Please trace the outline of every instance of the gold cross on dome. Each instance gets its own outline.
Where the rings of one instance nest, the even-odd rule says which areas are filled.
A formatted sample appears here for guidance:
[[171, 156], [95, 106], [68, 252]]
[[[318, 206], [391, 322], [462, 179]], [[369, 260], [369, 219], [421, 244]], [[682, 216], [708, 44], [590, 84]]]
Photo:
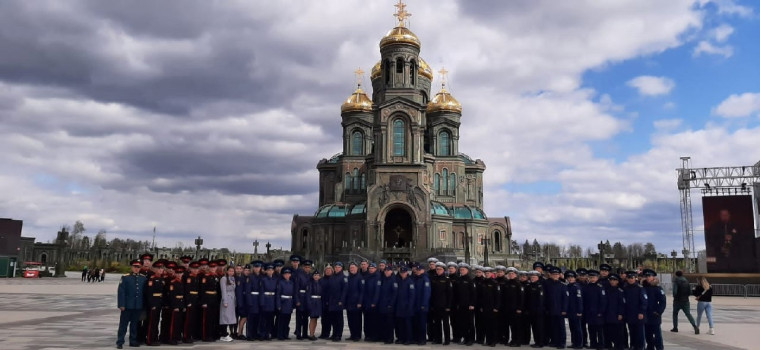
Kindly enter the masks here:
[[398, 18], [396, 19], [399, 21], [398, 25], [399, 27], [403, 27], [405, 26], [405, 22], [408, 18], [412, 16], [413, 15], [405, 10], [405, 9], [407, 5], [402, 2], [404, 1], [400, 0], [393, 6], [397, 8], [397, 12], [393, 15]]
[[447, 74], [450, 72], [443, 67], [437, 72], [440, 74], [441, 78], [442, 89], [443, 87], [444, 89], [447, 81]]
[[354, 72], [356, 76], [356, 80], [358, 87], [360, 87], [363, 80], [363, 78], [365, 71], [364, 71], [359, 67]]

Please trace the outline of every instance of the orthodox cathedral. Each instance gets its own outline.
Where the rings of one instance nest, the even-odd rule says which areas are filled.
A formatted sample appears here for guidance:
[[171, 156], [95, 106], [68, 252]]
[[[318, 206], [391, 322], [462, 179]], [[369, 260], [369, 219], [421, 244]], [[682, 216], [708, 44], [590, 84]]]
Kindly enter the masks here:
[[372, 98], [363, 90], [359, 79], [358, 87], [341, 106], [341, 124], [343, 131], [343, 151], [319, 162], [319, 207], [313, 216], [294, 215], [291, 228], [293, 252], [319, 261], [354, 260], [422, 261], [433, 256], [450, 261], [458, 260], [481, 264], [488, 253], [490, 262], [503, 261], [510, 252], [511, 230], [508, 218], [490, 219], [483, 210], [483, 176], [486, 166], [479, 158], [475, 160], [459, 151], [460, 127], [463, 106], [446, 89], [446, 69], [439, 70], [440, 90], [430, 99], [434, 76], [433, 69], [420, 57], [421, 41], [408, 27], [406, 5], [399, 1], [396, 13], [398, 24], [379, 41], [380, 59], [371, 70]]

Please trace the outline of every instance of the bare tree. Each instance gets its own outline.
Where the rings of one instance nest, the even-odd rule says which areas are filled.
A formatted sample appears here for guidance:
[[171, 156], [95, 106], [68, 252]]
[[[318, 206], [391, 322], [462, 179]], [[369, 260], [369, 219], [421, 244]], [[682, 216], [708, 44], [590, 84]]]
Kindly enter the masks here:
[[573, 258], [578, 258], [583, 256], [583, 248], [579, 245], [572, 245], [572, 244], [568, 247], [567, 252], [567, 256]]

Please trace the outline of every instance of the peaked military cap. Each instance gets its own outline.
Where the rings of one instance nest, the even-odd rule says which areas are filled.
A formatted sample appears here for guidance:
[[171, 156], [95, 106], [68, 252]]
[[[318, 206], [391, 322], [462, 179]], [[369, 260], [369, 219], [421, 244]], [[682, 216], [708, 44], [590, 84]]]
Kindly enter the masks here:
[[192, 261], [189, 265], [190, 268], [199, 268], [201, 264], [199, 262], [195, 261], [193, 263]]
[[544, 269], [544, 264], [541, 262], [534, 262], [533, 267], [533, 269], [540, 268]]
[[309, 260], [304, 260], [302, 263], [304, 267], [312, 266], [313, 265], [313, 261]]
[[470, 265], [464, 262], [462, 262], [458, 264], [458, 265], [459, 268], [463, 268], [470, 269]]
[[457, 263], [452, 261], [453, 262], [449, 262], [445, 265], [448, 267], [457, 267]]
[[252, 267], [252, 265], [250, 264], [246, 264], [245, 266], [244, 264], [244, 269], [246, 269], [250, 270]]
[[541, 273], [536, 270], [531, 270], [533, 271], [529, 271], [528, 274], [530, 276], [540, 276]]
[[209, 259], [207, 258], [202, 258], [198, 260], [199, 265], [209, 265]]
[[159, 260], [155, 262], [152, 266], [152, 267], [157, 268], [163, 268], [164, 266], [164, 262], [161, 260]]
[[612, 269], [610, 265], [606, 264], [601, 264], [599, 268], [601, 272], [602, 271], [611, 271]]
[[288, 267], [286, 267], [282, 269], [281, 273], [284, 274], [292, 274], [292, 268]]
[[629, 278], [634, 278], [639, 274], [635, 271], [626, 271], [625, 273], [628, 279]]
[[181, 265], [174, 267], [174, 271], [179, 274], [185, 273], [186, 269], [184, 266]]
[[280, 259], [277, 259], [273, 261], [274, 268], [275, 267], [280, 267], [284, 266], [284, 261]]
[[502, 271], [506, 272], [507, 270], [508, 269], [504, 266], [502, 265], [498, 265], [494, 268], [498, 271]]
[[387, 266], [387, 261], [385, 260], [380, 260], [378, 264], [386, 264]]
[[438, 267], [444, 268], [447, 266], [442, 262], [436, 262], [435, 265], [436, 269]]
[[143, 253], [140, 257], [141, 260], [146, 260], [153, 261], [153, 254], [149, 253]]
[[576, 273], [580, 276], [582, 276], [587, 275], [588, 271], [586, 268], [580, 268], [576, 270]]
[[375, 263], [370, 263], [369, 266], [369, 268], [377, 268], [377, 264]]
[[254, 267], [260, 267], [264, 264], [263, 261], [259, 260], [255, 260], [251, 262], [251, 265]]
[[296, 255], [291, 255], [289, 259], [292, 262], [300, 262], [302, 260], [300, 256]]
[[142, 263], [139, 259], [135, 259], [130, 262], [131, 267], [132, 266], [142, 267]]
[[514, 267], [507, 267], [506, 269], [507, 273], [512, 272], [518, 273], [519, 271]]
[[435, 262], [436, 263], [440, 261], [436, 258], [432, 257], [427, 259], [427, 263]]
[[592, 270], [588, 270], [587, 273], [588, 276], [599, 276], [599, 271], [591, 269]]
[[619, 281], [620, 280], [620, 276], [616, 274], [612, 273], [614, 274], [610, 274], [608, 278], [610, 280], [615, 280]]
[[577, 275], [575, 271], [571, 270], [566, 270], [564, 274], [565, 278], [570, 278], [570, 277], [574, 278], [578, 276]]
[[168, 261], [170, 262], [166, 262], [165, 265], [166, 268], [173, 269], [177, 267], [178, 266], [176, 262], [172, 261]]
[[333, 265], [333, 266], [338, 267], [342, 267], [344, 266], [342, 262], [338, 261], [339, 262], [335, 262]]
[[228, 261], [224, 259], [221, 259], [217, 260], [217, 266], [222, 266], [222, 267], [227, 265]]
[[409, 271], [408, 267], [406, 266], [401, 266], [399, 270], [400, 273], [405, 273]]
[[266, 263], [263, 265], [263, 269], [266, 270], [272, 270], [274, 269], [274, 265], [271, 263]]
[[645, 276], [657, 276], [657, 274], [654, 270], [650, 269], [644, 269], [642, 273]]
[[217, 267], [218, 265], [218, 261], [214, 260], [213, 261], [209, 261], [208, 264], [209, 267]]
[[561, 269], [557, 267], [553, 266], [548, 271], [552, 274], [561, 274]]
[[178, 259], [184, 263], [190, 263], [188, 262], [192, 261], [192, 257], [185, 255], [187, 256], [183, 256]]

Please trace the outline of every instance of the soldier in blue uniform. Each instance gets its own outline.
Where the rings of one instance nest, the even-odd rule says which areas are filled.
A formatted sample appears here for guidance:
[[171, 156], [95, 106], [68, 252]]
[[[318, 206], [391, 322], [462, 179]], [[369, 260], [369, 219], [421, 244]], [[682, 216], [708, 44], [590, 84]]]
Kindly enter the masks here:
[[292, 271], [291, 279], [294, 283], [296, 289], [295, 304], [295, 313], [296, 317], [295, 322], [295, 329], [294, 334], [297, 340], [301, 340], [307, 338], [308, 316], [306, 305], [307, 301], [305, 297], [305, 287], [311, 279], [311, 274], [310, 272], [311, 266], [310, 262], [307, 273], [306, 260], [303, 260], [299, 255], [291, 255], [289, 259]]
[[428, 275], [426, 274], [422, 265], [417, 264], [414, 269], [414, 280], [415, 294], [414, 313], [412, 325], [412, 330], [413, 340], [418, 345], [426, 345], [427, 323], [427, 316], [429, 311], [429, 307], [431, 291], [430, 281]]
[[[236, 286], [235, 291], [236, 299], [235, 297], [236, 305], [235, 310], [238, 321], [238, 324], [236, 332], [233, 337], [239, 340], [246, 340], [245, 334], [248, 317], [247, 311], [245, 290], [248, 288], [246, 286], [248, 282], [249, 284], [252, 265], [247, 264], [242, 266], [242, 273], [239, 275], [235, 274], [235, 280]], [[237, 269], [239, 265], [235, 267]]]
[[594, 270], [588, 270], [589, 283], [583, 287], [582, 293], [584, 310], [583, 311], [588, 327], [590, 346], [593, 349], [603, 349], [605, 344], [603, 327], [607, 301], [605, 287], [599, 281], [599, 272]]
[[365, 280], [362, 306], [363, 304], [364, 328], [365, 340], [370, 342], [379, 340], [378, 327], [378, 311], [377, 307], [380, 293], [381, 277], [377, 270], [377, 265], [371, 262], [368, 266], [368, 271]]
[[662, 317], [666, 307], [666, 297], [665, 292], [656, 279], [657, 274], [654, 270], [646, 269], [642, 271], [646, 279], [644, 282], [644, 287], [647, 297], [647, 310], [645, 328], [645, 333], [646, 345], [648, 350], [661, 350], [664, 348], [661, 329]]
[[626, 322], [630, 336], [630, 345], [632, 350], [644, 350], [644, 325], [646, 321], [646, 315], [648, 304], [648, 297], [644, 289], [637, 281], [637, 273], [634, 271], [628, 271], [626, 274], [626, 285], [624, 289], [625, 305], [625, 311], [624, 318]]
[[412, 321], [415, 311], [416, 295], [415, 284], [413, 280], [409, 275], [409, 270], [407, 266], [400, 266], [398, 276], [398, 283], [397, 296], [395, 306], [395, 328], [397, 337], [396, 344], [410, 345], [412, 341]]
[[551, 340], [550, 346], [561, 348], [566, 347], [566, 330], [564, 324], [564, 319], [567, 315], [568, 303], [568, 293], [566, 285], [559, 280], [562, 271], [557, 267], [552, 266], [549, 271], [551, 277], [544, 283], [544, 289], [547, 313], [550, 323], [545, 326], [551, 334], [550, 338]]
[[324, 269], [324, 276], [320, 279], [320, 283], [322, 286], [322, 309], [321, 330], [320, 339], [329, 339], [330, 337], [332, 322], [328, 311], [329, 305], [329, 285], [330, 279], [334, 278], [334, 271], [332, 266], [328, 264]]
[[335, 342], [341, 341], [344, 327], [344, 321], [343, 310], [345, 309], [348, 278], [344, 275], [342, 262], [337, 262], [333, 265], [334, 271], [334, 275], [328, 279], [327, 288], [324, 295], [327, 297], [327, 309], [325, 310], [329, 315], [330, 326], [332, 329], [332, 335], [330, 339]]
[[120, 311], [120, 319], [118, 328], [116, 345], [118, 349], [122, 349], [125, 342], [125, 336], [128, 327], [130, 332], [129, 341], [129, 346], [139, 346], [138, 335], [138, 327], [140, 315], [143, 309], [144, 291], [147, 279], [139, 273], [142, 265], [140, 260], [135, 259], [130, 262], [131, 269], [131, 273], [121, 277], [117, 292], [117, 306]]
[[610, 265], [606, 264], [601, 264], [599, 270], [599, 281], [598, 283], [602, 284], [605, 288], [610, 285], [608, 279], [611, 272], [612, 268]]
[[291, 338], [288, 337], [290, 320], [295, 307], [294, 299], [297, 291], [294, 283], [291, 279], [293, 270], [289, 267], [285, 267], [281, 271], [282, 278], [279, 281], [276, 288], [276, 294], [275, 298], [278, 315], [277, 322], [277, 340], [288, 340]]
[[274, 316], [276, 309], [276, 295], [278, 282], [274, 275], [274, 265], [268, 262], [264, 267], [265, 276], [261, 279], [259, 296], [260, 302], [260, 330], [261, 332], [259, 336], [261, 340], [271, 340], [274, 327]]
[[359, 272], [359, 268], [357, 264], [353, 262], [349, 263], [349, 274], [347, 278], [345, 307], [347, 314], [348, 325], [350, 332], [349, 340], [356, 341], [361, 340], [362, 330], [363, 292], [364, 294], [365, 281]]
[[247, 278], [243, 292], [245, 302], [247, 319], [246, 326], [246, 339], [249, 341], [257, 340], [260, 336], [259, 332], [260, 318], [260, 302], [261, 304], [260, 291], [261, 277], [260, 273], [262, 262], [257, 260], [251, 262], [251, 273]]
[[577, 275], [575, 271], [567, 270], [564, 275], [567, 282], [568, 304], [567, 316], [571, 338], [571, 348], [578, 349], [582, 348], [582, 337], [581, 320], [584, 312], [583, 301], [582, 285], [576, 281]]
[[[576, 270], [577, 276], [577, 281], [581, 288], [587, 284], [588, 284], [588, 278], [587, 274], [588, 270], [585, 268], [580, 268]], [[581, 320], [582, 346], [585, 348], [588, 347], [588, 335], [586, 319], [585, 315], [581, 317]]]
[[604, 328], [605, 340], [605, 348], [610, 349], [624, 349], [627, 343], [623, 338], [623, 329], [625, 325], [623, 321], [623, 315], [625, 311], [625, 304], [623, 290], [620, 285], [620, 277], [616, 274], [610, 274], [608, 279], [610, 285], [606, 288], [607, 300], [607, 307], [605, 311], [605, 324]]
[[378, 332], [378, 341], [382, 341], [386, 344], [393, 344], [394, 318], [395, 312], [394, 308], [396, 301], [398, 290], [398, 282], [393, 274], [393, 270], [390, 266], [386, 266], [383, 277], [381, 279], [381, 283], [378, 304], [378, 322], [377, 326]]
[[309, 327], [308, 339], [312, 341], [317, 340], [315, 333], [318, 320], [322, 315], [322, 286], [320, 282], [321, 274], [315, 270], [312, 275], [312, 277], [306, 287], [307, 311], [310, 318]]
[[[526, 287], [525, 292], [526, 301], [525, 302], [525, 312], [529, 319], [530, 328], [532, 331], [534, 342], [532, 346], [538, 348], [544, 346], [544, 335], [545, 303], [545, 299], [543, 285], [540, 279], [540, 272], [534, 270], [529, 272], [530, 280]], [[529, 341], [530, 337], [527, 337], [526, 341]]]

